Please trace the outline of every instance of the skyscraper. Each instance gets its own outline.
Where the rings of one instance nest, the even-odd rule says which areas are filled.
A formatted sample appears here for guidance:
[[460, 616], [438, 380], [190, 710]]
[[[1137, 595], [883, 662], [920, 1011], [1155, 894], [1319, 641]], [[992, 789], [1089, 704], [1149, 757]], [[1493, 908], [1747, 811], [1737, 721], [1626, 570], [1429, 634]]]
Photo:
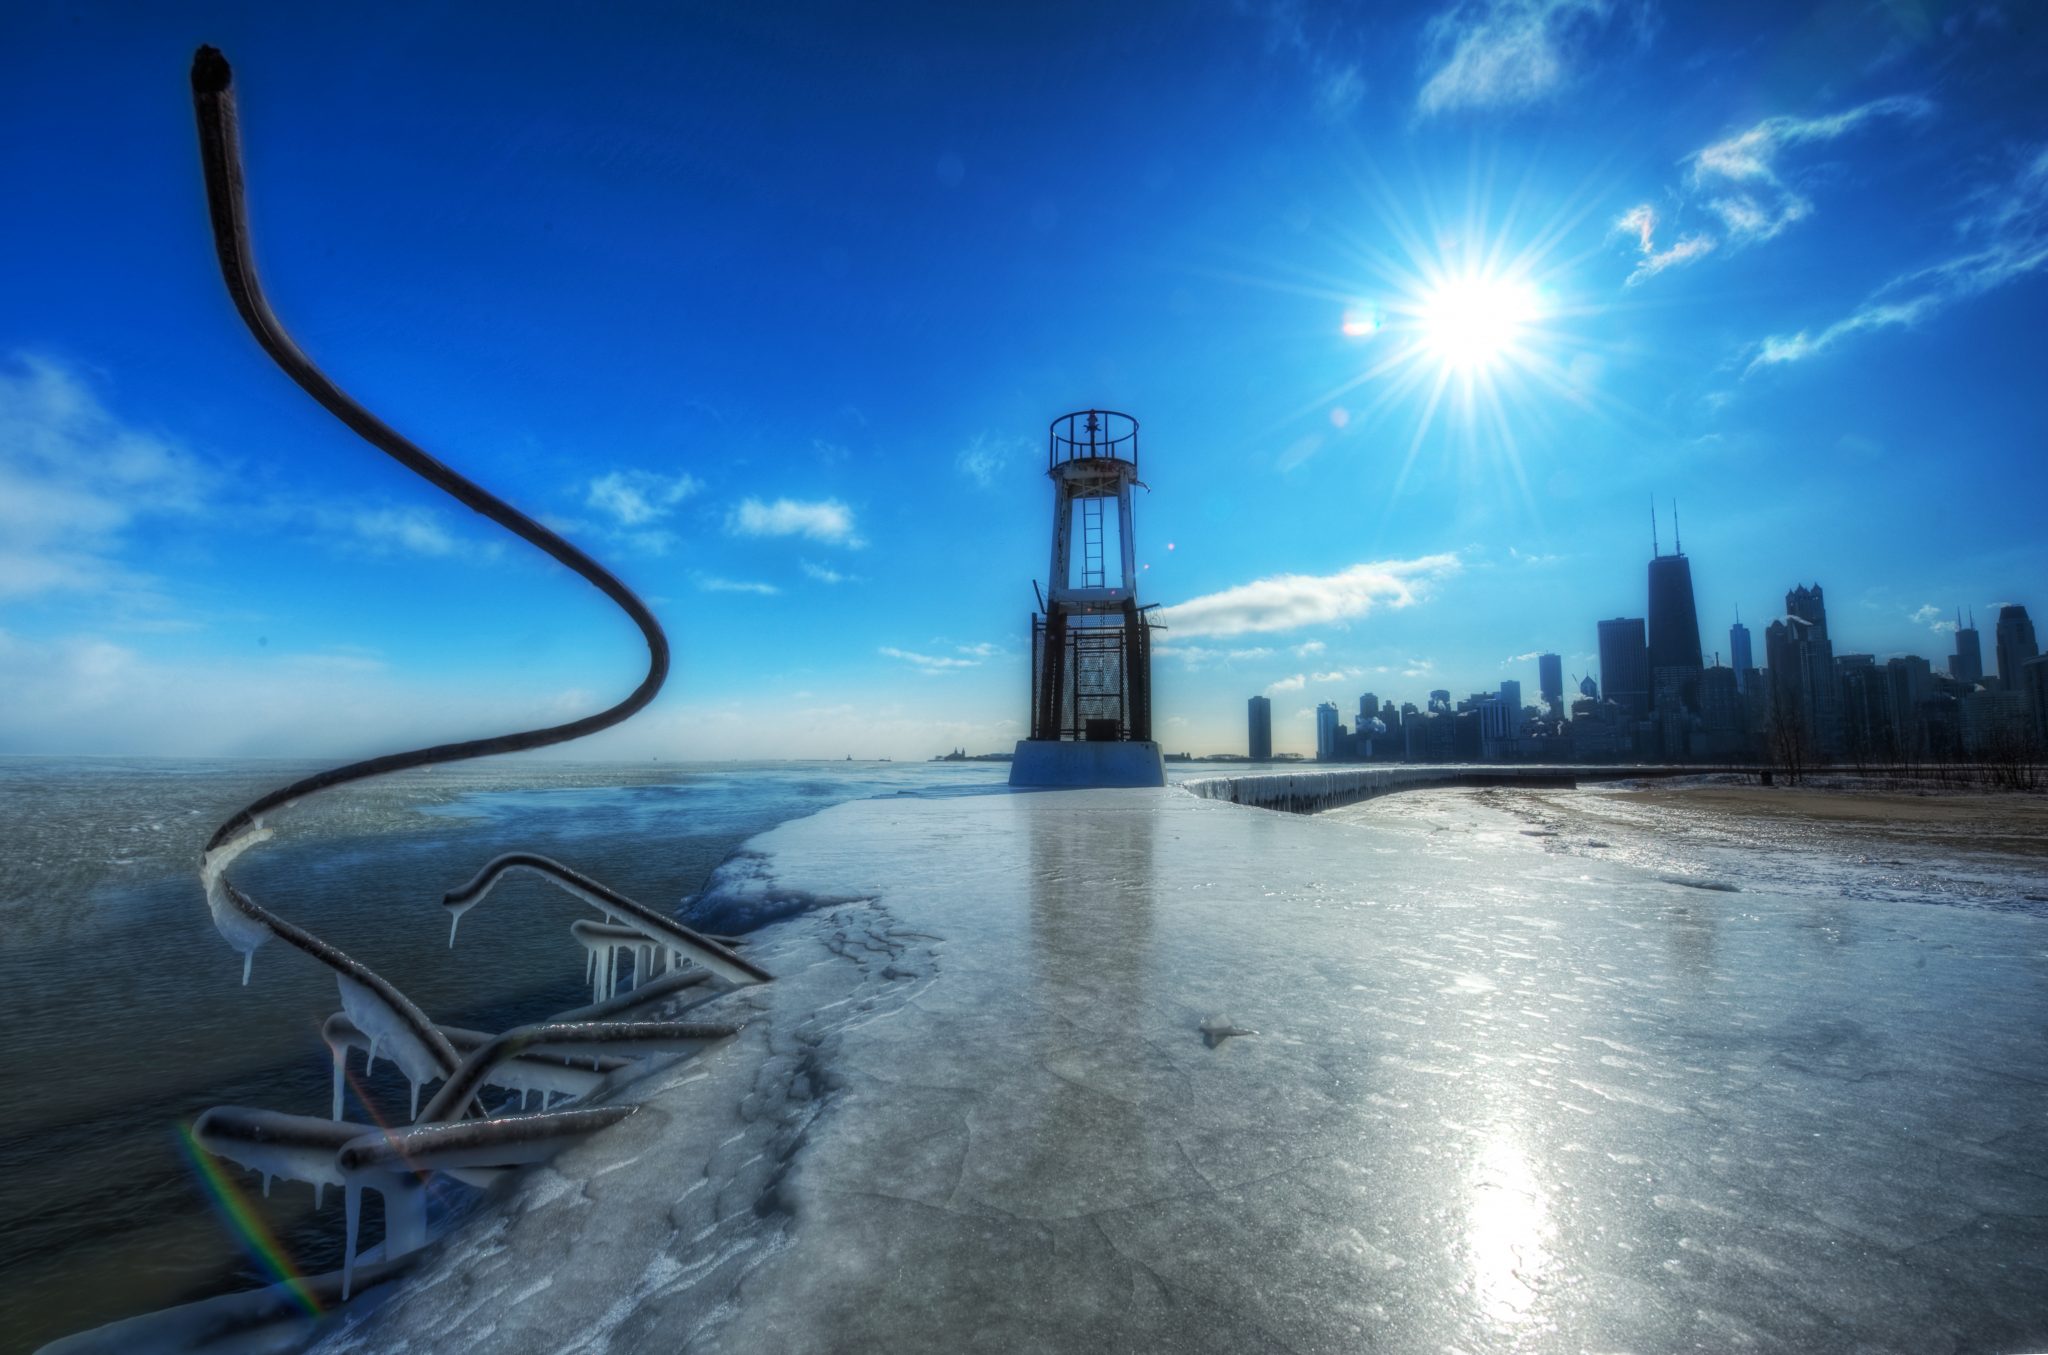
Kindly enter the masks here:
[[1995, 631], [1996, 654], [2000, 684], [2008, 692], [2023, 691], [2020, 675], [2023, 665], [2039, 654], [2034, 627], [2023, 605], [2006, 605], [2001, 608]]
[[1269, 698], [1259, 695], [1250, 698], [1248, 704], [1249, 734], [1249, 758], [1255, 762], [1270, 761], [1272, 754], [1271, 703]]
[[1316, 708], [1317, 761], [1333, 761], [1337, 755], [1337, 744], [1340, 721], [1339, 709], [1334, 702], [1323, 702]]
[[1730, 631], [1730, 662], [1735, 674], [1738, 692], [1748, 691], [1748, 674], [1754, 668], [1750, 630], [1739, 621], [1739, 611]]
[[1550, 716], [1555, 719], [1562, 714], [1563, 675], [1560, 656], [1554, 653], [1546, 653], [1539, 656], [1539, 688], [1540, 694]]
[[1807, 634], [1808, 641], [1829, 642], [1822, 586], [1817, 583], [1810, 588], [1799, 586], [1788, 592], [1786, 599], [1787, 615], [1807, 622], [1811, 629]]
[[1641, 719], [1647, 714], [1649, 706], [1649, 670], [1644, 620], [1640, 618], [1619, 618], [1598, 622], [1601, 674], [1600, 685], [1605, 697], [1621, 706], [1631, 720]]
[[1982, 653], [1979, 632], [1975, 626], [1973, 612], [1967, 626], [1963, 625], [1961, 612], [1958, 608], [1955, 651], [1949, 662], [1950, 675], [1957, 681], [1970, 684], [1980, 683], [1983, 679]]
[[1508, 710], [1510, 719], [1515, 727], [1520, 727], [1522, 708], [1521, 683], [1517, 680], [1503, 680], [1500, 685], [1499, 696], [1502, 703]]
[[1668, 556], [1655, 556], [1649, 564], [1648, 619], [1647, 649], [1650, 669], [1685, 667], [1695, 671], [1704, 666], [1689, 561], [1681, 552]]

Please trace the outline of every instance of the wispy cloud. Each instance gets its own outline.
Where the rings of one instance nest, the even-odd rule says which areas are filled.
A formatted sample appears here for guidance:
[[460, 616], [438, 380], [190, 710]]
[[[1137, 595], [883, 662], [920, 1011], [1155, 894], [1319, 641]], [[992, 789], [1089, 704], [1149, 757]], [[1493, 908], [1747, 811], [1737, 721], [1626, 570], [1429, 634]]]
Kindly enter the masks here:
[[1833, 141], [1880, 117], [1923, 120], [1934, 113], [1934, 104], [1917, 94], [1881, 98], [1837, 113], [1811, 118], [1780, 116], [1765, 119], [1744, 131], [1703, 148], [1690, 158], [1690, 185], [1705, 198], [1705, 207], [1719, 217], [1732, 243], [1768, 240], [1812, 213], [1814, 207], [1782, 162], [1788, 148]]
[[1430, 21], [1424, 31], [1427, 76], [1418, 94], [1417, 109], [1424, 116], [1464, 109], [1525, 105], [1540, 101], [1568, 84], [1586, 42], [1603, 27], [1618, 6], [1610, 0], [1458, 0]]
[[802, 560], [799, 565], [806, 576], [814, 580], [831, 585], [862, 581], [861, 576], [848, 573], [808, 560]]
[[1310, 640], [1292, 647], [1291, 652], [1298, 657], [1306, 657], [1324, 652], [1327, 647], [1326, 642], [1319, 640]]
[[1289, 677], [1278, 680], [1266, 686], [1264, 694], [1270, 697], [1286, 692], [1302, 690], [1306, 686], [1307, 679], [1305, 674], [1298, 673]]
[[1191, 668], [1214, 662], [1249, 662], [1271, 658], [1276, 651], [1268, 647], [1251, 647], [1226, 650], [1193, 645], [1167, 644], [1154, 649], [1156, 656], [1179, 658]]
[[1362, 563], [1335, 574], [1319, 576], [1288, 574], [1270, 577], [1161, 609], [1157, 617], [1178, 637], [1229, 636], [1247, 633], [1290, 630], [1309, 625], [1343, 621], [1369, 614], [1378, 607], [1403, 608], [1426, 596], [1432, 584], [1460, 571], [1460, 557], [1447, 553], [1413, 559]]
[[1965, 248], [1951, 257], [1894, 278], [1874, 292], [1854, 312], [1816, 331], [1766, 337], [1758, 346], [1745, 374], [1763, 367], [1805, 360], [1858, 333], [1912, 326], [1958, 301], [1983, 294], [2048, 266], [2048, 145], [2034, 150], [2009, 183], [1977, 193], [1958, 228]]
[[956, 455], [955, 466], [958, 472], [983, 488], [992, 487], [1012, 460], [1029, 451], [1029, 445], [1022, 437], [995, 437], [983, 432], [974, 438]]
[[856, 532], [853, 514], [847, 505], [835, 499], [808, 501], [780, 497], [769, 503], [754, 497], [748, 497], [735, 506], [728, 517], [728, 530], [737, 536], [800, 536], [826, 543], [858, 548], [866, 544]]
[[642, 470], [615, 470], [591, 480], [587, 486], [585, 503], [590, 507], [607, 515], [623, 527], [641, 527], [667, 517], [678, 503], [703, 489], [702, 482], [687, 473], [669, 477]]
[[388, 507], [358, 510], [346, 515], [346, 526], [370, 550], [377, 553], [401, 552], [426, 556], [452, 556], [464, 551], [464, 544], [449, 531], [440, 515], [422, 507]]
[[962, 644], [954, 646], [960, 653], [979, 659], [983, 659], [1005, 655], [1007, 651], [1000, 646], [989, 642], [981, 642], [972, 644]]
[[1639, 256], [1637, 266], [1626, 280], [1626, 285], [1635, 285], [1670, 268], [1696, 260], [1715, 250], [1716, 238], [1702, 232], [1685, 235], [1661, 250], [1656, 247], [1654, 235], [1659, 219], [1653, 205], [1645, 203], [1632, 208], [1616, 221], [1613, 233], [1629, 238], [1636, 246]]
[[699, 591], [718, 593], [740, 593], [767, 596], [778, 595], [781, 590], [775, 585], [763, 582], [736, 580], [698, 572], [692, 578]]
[[980, 658], [963, 658], [930, 655], [889, 646], [879, 647], [878, 652], [884, 656], [896, 659], [909, 664], [922, 672], [936, 674], [980, 666]]
[[1318, 113], [1334, 122], [1350, 114], [1367, 92], [1369, 85], [1351, 51], [1359, 41], [1340, 10], [1306, 6], [1298, 0], [1239, 0], [1239, 9], [1256, 13], [1265, 23], [1268, 54], [1288, 56], [1298, 61], [1308, 78], [1310, 101]]
[[0, 598], [142, 586], [146, 580], [122, 562], [129, 529], [142, 517], [200, 513], [216, 482], [216, 475], [198, 458], [163, 436], [131, 426], [107, 410], [87, 382], [67, 365], [25, 353], [0, 364]]
[[1686, 180], [1671, 195], [1682, 205], [1695, 204], [1717, 222], [1720, 235], [1702, 228], [1681, 234], [1659, 248], [1658, 233], [1665, 223], [1657, 207], [1648, 201], [1631, 207], [1614, 222], [1613, 234], [1628, 241], [1638, 260], [1625, 285], [1637, 285], [1668, 270], [1703, 259], [1724, 244], [1733, 248], [1767, 241], [1815, 213], [1815, 205], [1803, 185], [1805, 174], [1787, 153], [1797, 148], [1832, 142], [1872, 122], [1883, 120], [1920, 121], [1932, 116], [1936, 106], [1919, 95], [1899, 95], [1873, 100], [1843, 111], [1810, 118], [1774, 116], [1710, 144], [1685, 158]]

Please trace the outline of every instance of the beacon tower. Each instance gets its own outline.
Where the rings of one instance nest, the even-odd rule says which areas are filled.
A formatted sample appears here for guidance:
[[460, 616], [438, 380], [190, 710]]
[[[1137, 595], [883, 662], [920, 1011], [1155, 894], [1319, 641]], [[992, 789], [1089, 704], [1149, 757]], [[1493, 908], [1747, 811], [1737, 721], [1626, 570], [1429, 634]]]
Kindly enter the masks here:
[[1032, 617], [1031, 737], [1017, 744], [1009, 783], [1018, 786], [1159, 786], [1165, 783], [1163, 758], [1152, 736], [1149, 626], [1137, 602], [1132, 490], [1138, 485], [1138, 423], [1128, 414], [1092, 409], [1060, 416], [1050, 427], [1048, 473], [1054, 489], [1050, 572], [1040, 611]]

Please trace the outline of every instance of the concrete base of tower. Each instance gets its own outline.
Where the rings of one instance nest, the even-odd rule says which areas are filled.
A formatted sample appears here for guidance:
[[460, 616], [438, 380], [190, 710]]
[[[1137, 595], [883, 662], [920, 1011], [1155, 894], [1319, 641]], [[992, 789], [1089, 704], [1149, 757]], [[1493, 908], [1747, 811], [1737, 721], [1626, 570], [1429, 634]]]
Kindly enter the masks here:
[[1157, 787], [1166, 784], [1162, 753], [1157, 742], [1118, 741], [1110, 742], [1023, 740], [1016, 744], [1009, 782], [1012, 787]]

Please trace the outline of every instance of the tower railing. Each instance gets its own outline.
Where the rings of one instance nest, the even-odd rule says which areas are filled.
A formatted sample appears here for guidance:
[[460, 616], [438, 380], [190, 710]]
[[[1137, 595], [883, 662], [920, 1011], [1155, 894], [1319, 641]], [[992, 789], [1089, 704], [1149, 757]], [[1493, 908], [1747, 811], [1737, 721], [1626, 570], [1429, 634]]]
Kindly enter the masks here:
[[1128, 461], [1134, 468], [1138, 461], [1138, 422], [1130, 415], [1108, 410], [1085, 410], [1064, 415], [1052, 422], [1049, 440], [1049, 470], [1069, 461], [1107, 458]]

